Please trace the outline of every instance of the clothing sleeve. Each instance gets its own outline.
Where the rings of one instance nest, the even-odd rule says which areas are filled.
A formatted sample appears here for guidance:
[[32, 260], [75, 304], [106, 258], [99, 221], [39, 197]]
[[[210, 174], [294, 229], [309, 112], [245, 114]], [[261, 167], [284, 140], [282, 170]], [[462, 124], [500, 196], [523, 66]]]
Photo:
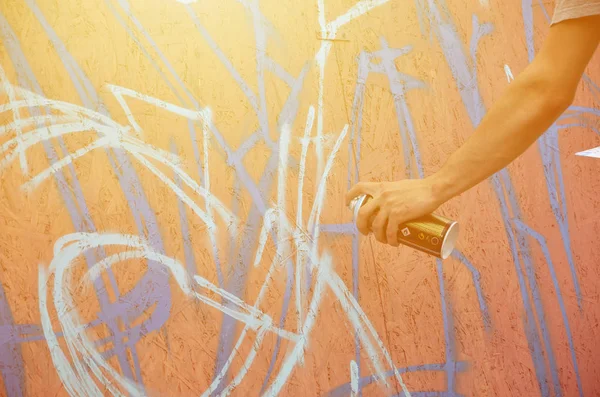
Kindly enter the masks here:
[[552, 22], [554, 24], [566, 20], [595, 15], [600, 15], [600, 0], [556, 0], [556, 4]]

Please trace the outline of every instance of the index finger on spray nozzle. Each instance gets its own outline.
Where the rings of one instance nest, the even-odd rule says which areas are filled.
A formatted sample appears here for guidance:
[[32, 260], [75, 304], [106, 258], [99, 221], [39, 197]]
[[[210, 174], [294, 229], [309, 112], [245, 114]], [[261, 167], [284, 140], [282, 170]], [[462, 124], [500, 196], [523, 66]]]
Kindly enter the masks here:
[[351, 201], [349, 208], [353, 211], [353, 218], [355, 224], [358, 217], [358, 213], [360, 209], [363, 205], [369, 196], [367, 195], [360, 195]]

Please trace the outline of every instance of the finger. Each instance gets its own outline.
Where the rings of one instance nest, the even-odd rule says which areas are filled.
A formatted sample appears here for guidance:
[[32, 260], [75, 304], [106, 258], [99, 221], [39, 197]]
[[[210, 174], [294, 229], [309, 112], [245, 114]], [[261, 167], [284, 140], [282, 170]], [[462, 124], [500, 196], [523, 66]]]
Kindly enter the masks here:
[[399, 246], [398, 232], [401, 219], [398, 214], [392, 211], [388, 219], [386, 231], [386, 236], [388, 244], [395, 247]]
[[371, 223], [379, 208], [378, 200], [373, 199], [369, 201], [359, 209], [356, 221], [356, 225], [359, 231], [364, 235], [368, 235], [370, 231]]
[[350, 205], [351, 201], [355, 198], [361, 195], [368, 195], [373, 196], [374, 194], [376, 184], [372, 182], [359, 182], [352, 187], [345, 195], [346, 206]]
[[375, 218], [372, 225], [372, 230], [375, 236], [376, 240], [382, 243], [387, 244], [387, 232], [388, 216], [388, 212], [381, 208]]

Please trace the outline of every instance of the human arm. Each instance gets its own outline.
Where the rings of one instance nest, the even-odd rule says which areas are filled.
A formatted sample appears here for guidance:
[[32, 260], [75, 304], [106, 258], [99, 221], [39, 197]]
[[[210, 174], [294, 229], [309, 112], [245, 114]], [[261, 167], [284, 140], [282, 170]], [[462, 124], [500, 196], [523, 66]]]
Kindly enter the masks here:
[[398, 245], [397, 235], [398, 225], [432, 212], [445, 202], [459, 195], [505, 167], [520, 155], [539, 138], [566, 109], [571, 103], [582, 75], [600, 41], [600, 15], [564, 21], [552, 26], [546, 40], [534, 60], [507, 88], [500, 98], [490, 109], [472, 135], [447, 161], [438, 172], [424, 179], [413, 179], [379, 183], [362, 182], [354, 186], [346, 195], [346, 203], [362, 193], [374, 197], [360, 209], [356, 223], [361, 233], [366, 234], [372, 230], [377, 240], [394, 246]]
[[439, 171], [431, 176], [433, 192], [440, 202], [444, 202], [464, 192], [505, 167], [519, 156], [541, 136], [571, 104], [582, 75], [600, 41], [600, 15], [564, 21], [551, 27], [548, 35], [541, 49], [533, 61], [508, 87], [504, 93], [488, 112], [475, 132], [447, 161]]

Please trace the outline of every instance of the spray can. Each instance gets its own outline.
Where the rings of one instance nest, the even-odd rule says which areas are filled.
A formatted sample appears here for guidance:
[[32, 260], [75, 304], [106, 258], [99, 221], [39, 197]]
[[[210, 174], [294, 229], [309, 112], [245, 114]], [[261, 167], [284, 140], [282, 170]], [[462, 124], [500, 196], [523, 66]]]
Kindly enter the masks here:
[[[399, 243], [429, 254], [442, 259], [449, 257], [453, 250], [459, 233], [459, 226], [457, 222], [435, 214], [430, 214], [399, 225], [398, 238]], [[356, 222], [359, 209], [372, 197], [367, 195], [361, 195], [353, 200], [350, 205], [354, 215], [354, 222]]]

